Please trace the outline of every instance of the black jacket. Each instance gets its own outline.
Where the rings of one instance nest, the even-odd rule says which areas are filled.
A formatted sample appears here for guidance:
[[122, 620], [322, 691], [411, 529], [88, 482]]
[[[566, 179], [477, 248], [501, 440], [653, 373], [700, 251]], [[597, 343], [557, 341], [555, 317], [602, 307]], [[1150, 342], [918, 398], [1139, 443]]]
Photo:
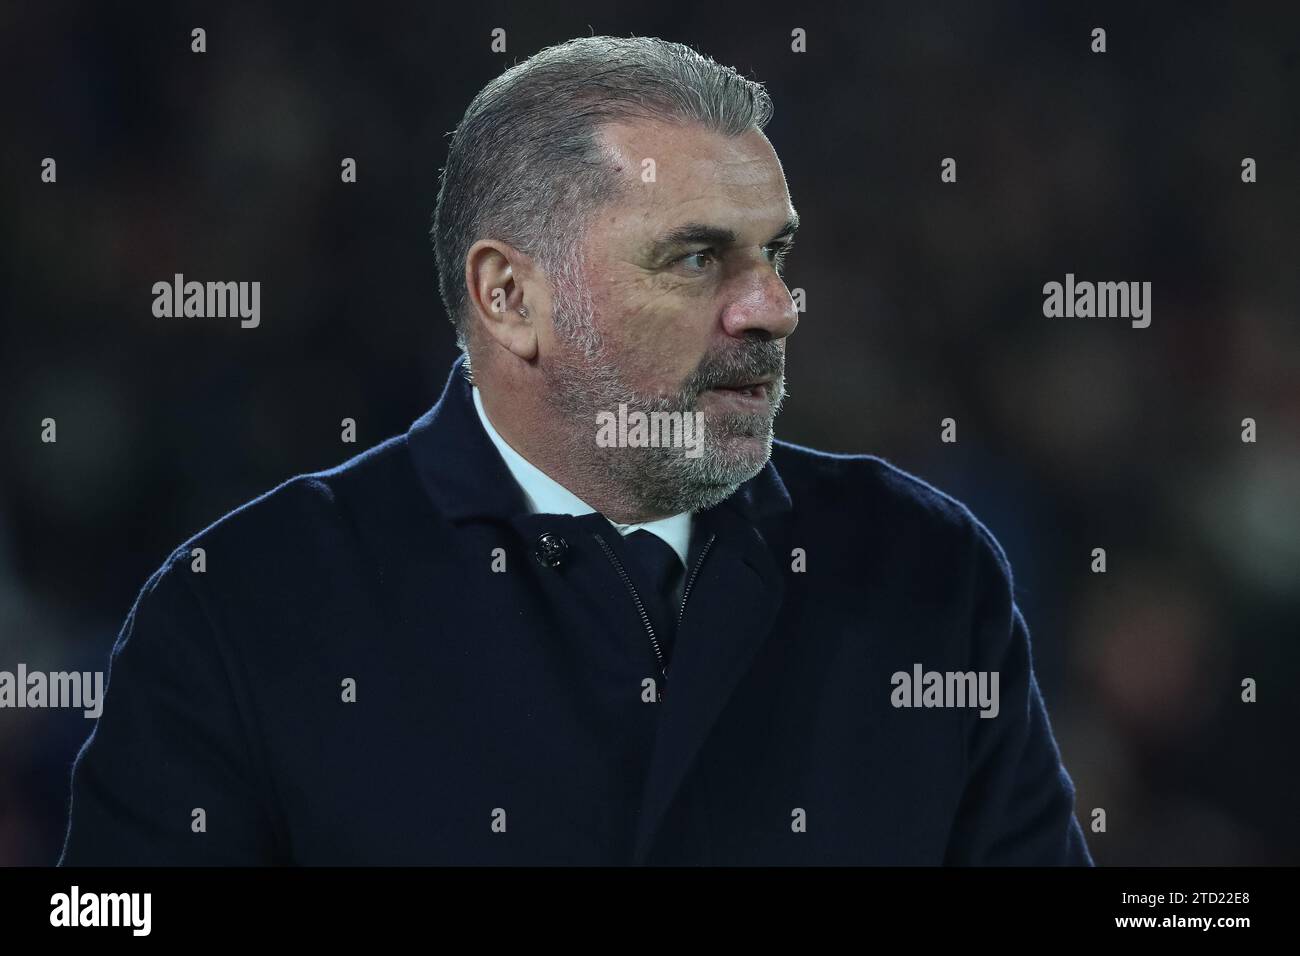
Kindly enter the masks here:
[[[114, 646], [103, 713], [76, 761], [63, 864], [1092, 864], [1031, 665], [1028, 632], [1013, 599], [1009, 565], [999, 544], [962, 504], [876, 457], [831, 455], [777, 441], [771, 462], [725, 503], [697, 515], [685, 607], [665, 685], [632, 595], [595, 535], [618, 542], [602, 516], [527, 515], [522, 494], [479, 423], [458, 361], [439, 402], [406, 432], [329, 471], [299, 476], [229, 514], [176, 550], [144, 586]], [[998, 716], [981, 718], [978, 707], [903, 707], [892, 674], [924, 671], [999, 673]], [[535, 561], [536, 541], [549, 532], [567, 546], [556, 568]]]

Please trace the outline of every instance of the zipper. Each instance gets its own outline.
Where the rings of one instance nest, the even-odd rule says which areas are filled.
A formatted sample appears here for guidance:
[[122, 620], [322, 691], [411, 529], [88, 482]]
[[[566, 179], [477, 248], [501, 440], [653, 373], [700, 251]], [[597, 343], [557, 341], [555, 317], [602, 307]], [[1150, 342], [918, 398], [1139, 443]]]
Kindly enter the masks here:
[[[661, 677], [661, 685], [657, 697], [660, 703], [665, 698], [668, 675], [668, 668], [663, 656], [662, 649], [642, 600], [623, 564], [604, 538], [599, 533], [593, 532], [593, 536], [619, 575], [634, 602], [648, 637], [658, 665]], [[705, 543], [683, 590], [683, 594], [677, 617], [679, 629], [689, 595], [703, 563], [716, 537], [714, 532]]]
[[716, 533], [712, 533], [705, 543], [684, 588], [678, 615], [677, 625], [679, 630], [684, 613], [686, 602], [703, 563], [716, 537]]

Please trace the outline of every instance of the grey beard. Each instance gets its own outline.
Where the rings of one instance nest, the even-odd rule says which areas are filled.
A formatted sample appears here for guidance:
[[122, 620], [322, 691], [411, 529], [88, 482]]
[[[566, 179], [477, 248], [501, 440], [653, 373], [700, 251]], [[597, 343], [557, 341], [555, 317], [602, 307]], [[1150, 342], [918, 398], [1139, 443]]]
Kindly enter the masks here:
[[[753, 342], [732, 349], [726, 356], [708, 356], [675, 396], [642, 395], [628, 386], [591, 320], [590, 298], [581, 290], [575, 295], [556, 294], [554, 325], [568, 352], [563, 361], [543, 366], [550, 401], [568, 422], [560, 442], [566, 446], [567, 458], [583, 471], [588, 484], [601, 490], [606, 500], [622, 502], [629, 513], [664, 516], [707, 509], [730, 497], [741, 484], [758, 474], [770, 458], [773, 436], [773, 422], [785, 397], [783, 374], [784, 352], [779, 341]], [[695, 413], [699, 394], [718, 383], [776, 375], [766, 412], [705, 414], [701, 455], [688, 458], [685, 446], [601, 447], [596, 442], [597, 412], [617, 413], [621, 403], [631, 412]], [[760, 438], [759, 449], [734, 447], [733, 438]]]

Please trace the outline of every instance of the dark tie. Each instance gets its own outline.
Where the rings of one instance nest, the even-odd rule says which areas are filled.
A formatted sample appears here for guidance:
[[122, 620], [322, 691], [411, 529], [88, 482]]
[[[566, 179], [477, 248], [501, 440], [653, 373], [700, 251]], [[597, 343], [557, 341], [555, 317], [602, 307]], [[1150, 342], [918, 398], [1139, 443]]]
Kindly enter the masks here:
[[635, 566], [628, 569], [650, 617], [666, 663], [670, 660], [676, 625], [676, 593], [678, 581], [685, 569], [676, 551], [659, 536], [640, 528], [623, 538]]

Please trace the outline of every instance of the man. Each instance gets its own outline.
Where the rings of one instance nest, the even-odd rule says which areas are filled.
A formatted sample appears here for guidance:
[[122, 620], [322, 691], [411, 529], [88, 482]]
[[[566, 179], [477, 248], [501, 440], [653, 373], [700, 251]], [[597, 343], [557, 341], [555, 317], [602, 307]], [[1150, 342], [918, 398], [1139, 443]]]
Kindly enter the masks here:
[[718, 864], [1091, 864], [1033, 669], [1004, 551], [964, 506], [876, 457], [829, 455], [772, 440], [772, 422], [784, 395], [784, 348], [798, 318], [779, 271], [798, 221], [765, 127], [772, 105], [761, 87], [682, 46], [657, 40], [589, 37], [551, 48], [497, 77], [474, 99], [450, 146], [433, 226], [444, 301], [463, 350], [436, 405], [406, 432], [327, 472], [297, 477], [227, 516], [178, 549], [144, 587], [115, 647], [104, 711], [76, 764], [64, 863]]

